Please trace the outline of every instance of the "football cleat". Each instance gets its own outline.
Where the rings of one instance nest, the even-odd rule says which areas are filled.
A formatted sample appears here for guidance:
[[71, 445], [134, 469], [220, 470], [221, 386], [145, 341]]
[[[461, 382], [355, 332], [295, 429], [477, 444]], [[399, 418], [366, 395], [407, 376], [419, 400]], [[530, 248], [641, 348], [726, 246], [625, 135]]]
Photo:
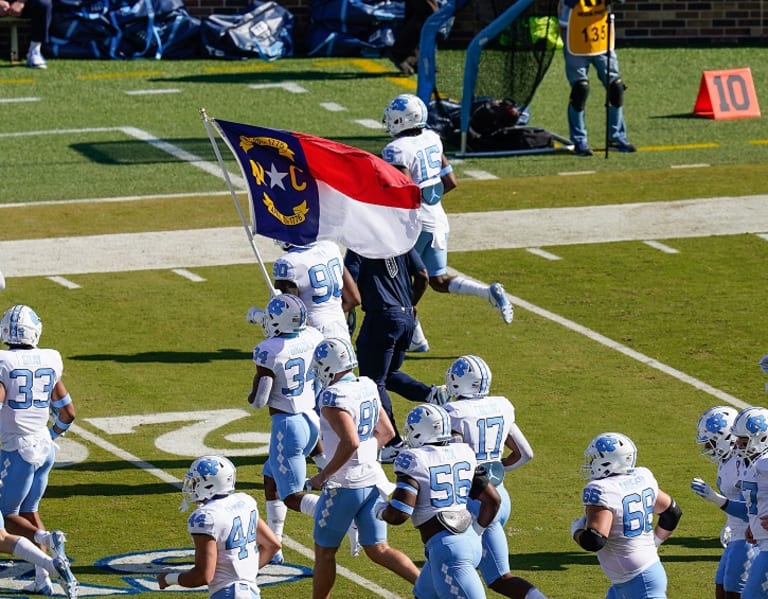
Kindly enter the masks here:
[[495, 283], [489, 286], [489, 300], [492, 305], [498, 309], [505, 323], [509, 324], [513, 321], [514, 315], [514, 308], [507, 298], [504, 288], [500, 283]]
[[276, 565], [280, 565], [284, 564], [285, 561], [282, 550], [279, 550], [272, 558], [269, 563], [270, 564]]
[[30, 50], [27, 55], [26, 66], [30, 68], [45, 69], [47, 68], [47, 64], [44, 58], [41, 53], [40, 48], [34, 50]]
[[429, 351], [430, 347], [428, 342], [418, 343], [412, 341], [408, 347], [407, 352], [414, 353], [424, 353]]
[[71, 570], [69, 562], [67, 558], [58, 556], [53, 559], [53, 564], [59, 576], [66, 595], [68, 599], [78, 599], [79, 593], [79, 584]]
[[21, 589], [26, 593], [46, 596], [50, 596], [54, 595], [54, 590], [50, 580], [49, 579], [43, 582], [34, 581]]
[[49, 533], [49, 537], [47, 543], [47, 547], [55, 557], [67, 559], [65, 551], [66, 535], [60, 530], [55, 530]]

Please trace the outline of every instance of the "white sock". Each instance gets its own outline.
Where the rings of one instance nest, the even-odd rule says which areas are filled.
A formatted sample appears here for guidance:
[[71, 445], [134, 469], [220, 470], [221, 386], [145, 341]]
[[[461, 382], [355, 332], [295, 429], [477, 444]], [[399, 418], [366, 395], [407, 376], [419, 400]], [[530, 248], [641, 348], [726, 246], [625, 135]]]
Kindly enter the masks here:
[[473, 295], [485, 298], [489, 298], [489, 286], [483, 283], [478, 283], [461, 276], [457, 276], [449, 282], [448, 292], [451, 293], [469, 295]]
[[50, 573], [56, 574], [52, 559], [48, 556], [28, 539], [24, 537], [19, 537], [12, 551], [13, 555], [23, 560], [44, 568]]
[[412, 338], [412, 343], [418, 345], [422, 345], [428, 342], [427, 341], [420, 322], [417, 318], [415, 325], [414, 332]]
[[31, 41], [29, 47], [29, 52], [40, 51], [42, 42], [37, 42]]
[[34, 539], [35, 543], [47, 546], [50, 540], [50, 536], [51, 536], [49, 532], [44, 530], [36, 530], [34, 534]]
[[535, 587], [532, 587], [525, 596], [524, 599], [547, 599], [547, 597], [539, 590]]
[[280, 500], [271, 500], [266, 502], [267, 522], [268, 526], [279, 540], [282, 540], [284, 528], [288, 510], [286, 505]]
[[35, 583], [38, 588], [42, 587], [50, 583], [50, 577], [49, 572], [45, 569], [39, 566], [35, 566]]
[[314, 517], [316, 509], [316, 506], [319, 500], [319, 495], [308, 493], [302, 497], [300, 505], [300, 511], [305, 514], [311, 517]]

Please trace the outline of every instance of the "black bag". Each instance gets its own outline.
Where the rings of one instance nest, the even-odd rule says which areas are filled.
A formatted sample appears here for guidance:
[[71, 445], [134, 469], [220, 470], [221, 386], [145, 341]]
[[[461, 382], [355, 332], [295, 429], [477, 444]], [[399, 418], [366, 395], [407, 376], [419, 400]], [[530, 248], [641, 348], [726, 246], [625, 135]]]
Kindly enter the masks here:
[[485, 151], [530, 150], [544, 149], [554, 147], [554, 139], [551, 133], [542, 128], [527, 126], [513, 126], [500, 129], [488, 135], [476, 136], [468, 135], [467, 148], [476, 152]]
[[233, 59], [257, 56], [268, 61], [293, 55], [293, 44], [292, 37], [294, 18], [290, 12], [273, 1], [257, 2], [252, 3], [246, 12], [235, 15], [211, 15], [203, 20], [201, 34], [204, 51], [209, 57]]

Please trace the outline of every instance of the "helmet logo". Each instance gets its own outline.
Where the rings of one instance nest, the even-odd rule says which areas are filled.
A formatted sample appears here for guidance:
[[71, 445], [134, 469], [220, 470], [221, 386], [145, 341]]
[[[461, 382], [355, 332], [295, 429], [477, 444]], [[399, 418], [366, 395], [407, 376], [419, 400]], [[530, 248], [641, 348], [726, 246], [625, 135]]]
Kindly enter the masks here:
[[412, 425], [421, 422], [424, 412], [423, 408], [419, 407], [411, 411], [408, 415], [407, 419], [407, 423]]
[[214, 460], [205, 460], [199, 462], [196, 469], [198, 473], [202, 476], [206, 477], [214, 475], [218, 472], [218, 463]]
[[462, 377], [466, 374], [469, 369], [469, 364], [467, 360], [462, 359], [454, 362], [451, 368], [451, 373], [458, 377]]
[[706, 420], [705, 426], [707, 430], [714, 433], [719, 432], [726, 428], [727, 428], [728, 424], [723, 414], [721, 413], [716, 413]]
[[396, 110], [404, 110], [408, 103], [408, 98], [406, 97], [399, 96], [393, 99], [391, 103], [391, 107]]
[[327, 343], [324, 342], [316, 347], [315, 354], [315, 359], [322, 359], [328, 357], [328, 352], [329, 348]]
[[281, 300], [278, 301], [270, 302], [270, 305], [268, 307], [270, 314], [278, 315], [282, 315], [284, 310], [286, 306], [285, 302]]
[[768, 424], [764, 415], [759, 415], [748, 418], [746, 424], [746, 428], [750, 433], [754, 434], [760, 432], [764, 432], [768, 430]]
[[595, 448], [601, 453], [608, 453], [616, 451], [616, 446], [617, 440], [613, 438], [609, 437], [602, 437], [597, 440], [595, 444]]

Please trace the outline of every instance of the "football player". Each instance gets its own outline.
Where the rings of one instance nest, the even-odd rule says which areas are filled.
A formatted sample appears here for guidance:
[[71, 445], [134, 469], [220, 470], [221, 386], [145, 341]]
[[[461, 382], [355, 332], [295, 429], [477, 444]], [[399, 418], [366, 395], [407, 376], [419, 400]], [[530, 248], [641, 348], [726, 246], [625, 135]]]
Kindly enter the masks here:
[[387, 497], [392, 488], [377, 457], [379, 449], [394, 436], [394, 429], [381, 406], [377, 386], [370, 378], [353, 374], [358, 361], [350, 342], [342, 338], [327, 338], [318, 345], [314, 354], [313, 370], [322, 388], [318, 398], [321, 409], [321, 435], [328, 458], [326, 466], [308, 481], [311, 487], [322, 490], [316, 512], [314, 529], [315, 555], [313, 594], [314, 599], [330, 597], [336, 574], [336, 553], [345, 533], [353, 523], [357, 525], [359, 541], [369, 558], [391, 570], [412, 584], [416, 581], [419, 571], [410, 558], [387, 543], [387, 526], [375, 517], [373, 506], [381, 496]]
[[[308, 324], [317, 329], [326, 337], [350, 338], [350, 333], [346, 314], [360, 304], [360, 296], [356, 283], [344, 264], [341, 252], [336, 243], [328, 240], [313, 242], [306, 246], [297, 246], [283, 242], [276, 242], [287, 252], [273, 263], [273, 276], [275, 288], [283, 293], [290, 293], [301, 298], [307, 308]], [[248, 321], [261, 323], [263, 311], [252, 307], [248, 313]]]
[[[678, 525], [682, 512], [673, 498], [662, 490], [649, 469], [636, 466], [637, 448], [630, 438], [620, 433], [606, 432], [598, 435], [588, 445], [582, 470], [588, 482], [581, 493], [585, 514], [572, 522], [570, 529], [572, 538], [583, 549], [597, 553], [598, 561], [611, 584], [607, 597], [631, 597], [635, 599], [666, 599], [667, 576], [658, 554], [658, 546], [668, 538]], [[653, 514], [658, 514], [657, 524], [653, 526]]]
[[[498, 513], [482, 535], [483, 556], [480, 562], [479, 570], [487, 585], [496, 592], [515, 599], [546, 599], [545, 595], [527, 580], [511, 574], [509, 562], [509, 547], [504, 529], [511, 512], [510, 496], [503, 483], [505, 472], [519, 468], [531, 460], [534, 455], [530, 444], [515, 422], [515, 409], [506, 397], [489, 395], [492, 378], [491, 370], [482, 358], [472, 355], [464, 355], [455, 360], [446, 373], [446, 386], [453, 401], [444, 405], [450, 418], [452, 433], [473, 449], [478, 463], [486, 469], [501, 498], [501, 505]], [[475, 500], [469, 500], [469, 509], [476, 518], [482, 505]]]
[[[438, 134], [426, 127], [428, 114], [427, 107], [419, 97], [411, 94], [401, 94], [394, 98], [385, 109], [382, 119], [387, 131], [394, 139], [382, 149], [382, 158], [410, 177], [421, 188], [422, 198], [421, 207], [422, 231], [415, 245], [428, 270], [430, 287], [439, 292], [475, 295], [486, 299], [500, 312], [504, 322], [511, 323], [513, 319], [513, 307], [507, 298], [503, 287], [499, 282], [488, 285], [460, 276], [448, 275], [447, 262], [449, 223], [441, 202], [443, 195], [458, 186], [455, 175], [444, 153], [441, 139]], [[410, 351], [428, 351], [429, 345], [418, 320]]]
[[716, 491], [700, 478], [694, 478], [690, 484], [693, 492], [715, 505], [727, 513], [727, 518], [721, 533], [721, 543], [725, 547], [715, 575], [715, 599], [739, 599], [752, 562], [757, 554], [757, 547], [746, 542], [747, 514], [743, 496], [740, 489], [740, 473], [746, 465], [744, 456], [736, 451], [736, 438], [733, 434], [732, 428], [738, 413], [734, 408], [727, 406], [716, 406], [705, 411], [698, 420], [696, 441], [701, 446], [701, 454], [717, 465], [717, 482], [720, 492]]
[[[39, 514], [39, 505], [47, 488], [49, 474], [55, 461], [56, 447], [53, 441], [68, 430], [75, 418], [75, 409], [70, 396], [62, 380], [63, 364], [60, 353], [54, 349], [42, 349], [37, 347], [42, 331], [42, 322], [34, 310], [28, 306], [19, 304], [7, 309], [0, 320], [0, 337], [9, 349], [0, 351], [0, 404], [4, 409], [0, 410], [0, 436], [2, 443], [0, 481], [0, 507], [8, 533], [23, 536], [52, 552], [62, 566], [62, 578], [65, 589], [69, 595], [77, 595], [78, 584], [70, 569], [64, 546], [67, 539], [61, 530], [46, 531]], [[35, 579], [26, 590], [35, 593], [52, 595], [50, 568], [37, 564], [35, 570]], [[49, 426], [50, 413], [54, 413], [54, 423]]]
[[[474, 451], [468, 444], [460, 442], [452, 443], [450, 419], [444, 407], [433, 404], [421, 404], [410, 411], [406, 419], [405, 434], [409, 448], [400, 451], [394, 461], [394, 471], [397, 477], [397, 486], [389, 502], [379, 501], [375, 507], [376, 517], [395, 525], [401, 524], [410, 518], [419, 531], [425, 547], [426, 560], [414, 588], [415, 597], [445, 597], [460, 596], [472, 599], [485, 597], [485, 591], [476, 569], [483, 553], [479, 535], [491, 524], [498, 511], [501, 501], [495, 486], [490, 483], [484, 470], [478, 469]], [[467, 507], [468, 499], [477, 499], [480, 503], [477, 519], [473, 518]]]
[[264, 567], [281, 548], [279, 541], [259, 515], [257, 503], [250, 495], [235, 490], [236, 470], [231, 461], [223, 456], [207, 455], [196, 459], [185, 476], [182, 489], [183, 501], [181, 508], [184, 512], [193, 504], [195, 509], [187, 520], [187, 528], [195, 544], [194, 566], [190, 569], [161, 572], [157, 578], [161, 590], [173, 585], [190, 588], [208, 585], [208, 595], [212, 598], [228, 599], [232, 598], [257, 599], [261, 595], [256, 581], [259, 569]]
[[[313, 379], [310, 368], [315, 347], [323, 337], [319, 331], [307, 325], [307, 309], [301, 299], [291, 294], [281, 294], [272, 298], [267, 305], [264, 316], [264, 325], [269, 337], [254, 348], [253, 355], [256, 370], [248, 401], [254, 409], [268, 408], [271, 419], [271, 435], [269, 455], [263, 469], [266, 503], [267, 523], [277, 538], [281, 541], [288, 508], [313, 516], [314, 512], [308, 505], [302, 506], [307, 469], [306, 458], [319, 444], [319, 419], [315, 409], [315, 395], [313, 389]], [[282, 551], [275, 555], [276, 563], [282, 563]]]
[[768, 409], [761, 407], [748, 407], [738, 413], [732, 428], [732, 433], [736, 438], [736, 447], [748, 462], [742, 473], [740, 482], [742, 495], [745, 501], [749, 523], [745, 535], [748, 542], [757, 545], [759, 552], [752, 562], [747, 579], [741, 592], [742, 599], [754, 599], [765, 597], [765, 581], [768, 574], [768, 531], [765, 523], [768, 518]]

